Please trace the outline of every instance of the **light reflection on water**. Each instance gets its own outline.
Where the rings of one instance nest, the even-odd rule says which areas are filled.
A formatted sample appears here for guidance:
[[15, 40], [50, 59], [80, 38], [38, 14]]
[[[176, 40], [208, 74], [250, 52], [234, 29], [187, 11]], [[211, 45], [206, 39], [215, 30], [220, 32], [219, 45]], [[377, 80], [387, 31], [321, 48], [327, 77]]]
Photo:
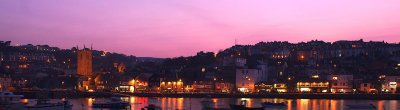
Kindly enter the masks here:
[[[352, 104], [373, 104], [377, 106], [377, 110], [396, 110], [399, 108], [399, 100], [341, 100], [319, 99], [288, 99], [266, 98], [211, 98], [210, 100], [215, 103], [211, 107], [220, 108], [229, 108], [229, 104], [239, 104], [241, 100], [246, 100], [249, 107], [260, 107], [262, 102], [274, 102], [276, 103], [285, 102], [289, 105], [284, 108], [276, 108], [270, 107], [266, 109], [270, 110], [344, 110], [348, 109], [345, 105]], [[154, 105], [159, 106], [164, 110], [201, 110], [202, 106], [200, 102], [206, 98], [162, 98], [140, 97], [127, 97], [121, 99], [131, 102], [131, 110], [139, 110], [143, 108], [149, 104], [156, 104]], [[73, 105], [73, 110], [100, 110], [100, 109], [90, 107], [94, 101], [105, 101], [108, 99], [102, 98], [82, 98], [80, 99], [69, 99]], [[34, 100], [29, 100], [29, 104], [34, 103]], [[25, 99], [22, 101], [26, 102], [27, 100]], [[55, 102], [58, 100], [51, 100]], [[106, 110], [108, 109], [101, 109]]]

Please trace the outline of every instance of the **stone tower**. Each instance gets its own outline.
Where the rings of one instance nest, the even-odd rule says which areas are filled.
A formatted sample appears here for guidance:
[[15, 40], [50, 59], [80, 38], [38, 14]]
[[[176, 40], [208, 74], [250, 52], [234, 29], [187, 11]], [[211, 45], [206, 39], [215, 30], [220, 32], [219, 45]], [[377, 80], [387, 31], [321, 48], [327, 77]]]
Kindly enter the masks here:
[[82, 50], [79, 50], [78, 48], [77, 57], [77, 72], [79, 75], [86, 76], [91, 76], [92, 74], [92, 50], [84, 47]]
[[92, 81], [92, 48], [86, 48], [84, 45], [84, 48], [80, 50], [79, 49], [77, 46], [77, 74], [81, 76], [81, 81], [78, 87], [79, 87], [79, 90], [84, 91], [90, 90], [94, 88], [93, 87], [91, 83]]

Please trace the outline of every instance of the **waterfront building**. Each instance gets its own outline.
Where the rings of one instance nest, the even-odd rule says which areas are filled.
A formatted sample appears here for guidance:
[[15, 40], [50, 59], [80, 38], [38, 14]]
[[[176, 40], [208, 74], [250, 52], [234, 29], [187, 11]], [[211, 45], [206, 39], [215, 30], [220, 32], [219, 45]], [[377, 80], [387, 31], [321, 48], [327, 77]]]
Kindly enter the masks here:
[[385, 76], [385, 79], [383, 83], [382, 84], [382, 92], [384, 92], [395, 93], [399, 91], [400, 87], [400, 76]]
[[274, 92], [283, 93], [288, 92], [288, 88], [287, 84], [283, 83], [274, 83], [273, 88]]
[[260, 83], [256, 83], [255, 86], [255, 91], [261, 93], [271, 93], [273, 90], [273, 84], [264, 82], [258, 82]]
[[327, 81], [317, 80], [314, 79], [314, 80], [309, 79], [311, 80], [303, 80], [296, 83], [296, 88], [297, 92], [312, 93], [325, 93], [329, 91], [329, 84], [331, 84]]
[[288, 87], [286, 83], [272, 83], [262, 82], [258, 82], [260, 83], [256, 83], [255, 88], [255, 92], [264, 93], [284, 93], [288, 92]]
[[202, 93], [213, 93], [214, 91], [214, 82], [210, 81], [195, 81], [191, 84], [187, 84], [186, 89], [187, 91], [186, 92]]
[[360, 87], [359, 90], [359, 92], [364, 93], [377, 93], [378, 92], [377, 87], [373, 86], [375, 85], [371, 83], [361, 83], [359, 87]]
[[335, 93], [339, 93], [356, 92], [354, 91], [353, 90], [353, 75], [328, 75], [327, 78], [328, 82], [329, 80], [331, 84], [330, 91], [330, 92]]
[[179, 93], [184, 92], [184, 85], [181, 79], [177, 81], [161, 81], [159, 89], [160, 89], [160, 92], [164, 92]]
[[216, 81], [215, 84], [215, 93], [231, 93], [231, 92], [233, 89], [233, 84], [225, 81]]
[[244, 69], [236, 69], [236, 85], [237, 91], [244, 93], [248, 93], [255, 92], [255, 87], [254, 87], [256, 82], [260, 82], [258, 77], [263, 73], [261, 70], [257, 69], [248, 69], [242, 68]]

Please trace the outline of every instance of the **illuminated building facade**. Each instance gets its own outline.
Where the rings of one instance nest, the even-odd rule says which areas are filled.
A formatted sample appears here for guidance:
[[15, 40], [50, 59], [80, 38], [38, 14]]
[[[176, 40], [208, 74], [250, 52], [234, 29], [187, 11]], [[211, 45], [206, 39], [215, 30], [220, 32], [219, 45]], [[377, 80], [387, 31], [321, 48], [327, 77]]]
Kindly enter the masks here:
[[297, 82], [296, 87], [296, 88], [298, 92], [311, 93], [324, 93], [329, 91], [329, 82], [317, 81], [300, 81], [302, 82]]
[[184, 86], [182, 80], [177, 80], [179, 81], [162, 81], [160, 84], [160, 88], [159, 86], [160, 92], [171, 92], [175, 93], [184, 92]]
[[385, 76], [385, 79], [382, 85], [382, 92], [395, 93], [399, 91], [400, 87], [400, 76]]
[[232, 84], [228, 82], [219, 81], [215, 83], [215, 92], [218, 93], [230, 93], [233, 89], [233, 85]]
[[258, 82], [259, 77], [263, 72], [261, 70], [257, 69], [236, 69], [236, 85], [237, 91], [244, 93], [255, 92], [255, 83]]
[[187, 92], [203, 93], [210, 93], [214, 92], [214, 83], [210, 81], [195, 81], [191, 84], [189, 84], [185, 87], [187, 87]]
[[327, 78], [331, 83], [331, 92], [334, 93], [341, 93], [354, 92], [353, 89], [353, 75], [328, 75]]
[[79, 48], [76, 49], [78, 49], [77, 56], [77, 74], [81, 76], [82, 80], [80, 85], [78, 86], [79, 88], [79, 90], [84, 91], [89, 90], [94, 88], [92, 84], [91, 85], [92, 77], [92, 49], [89, 49], [84, 47], [82, 50], [79, 50]]

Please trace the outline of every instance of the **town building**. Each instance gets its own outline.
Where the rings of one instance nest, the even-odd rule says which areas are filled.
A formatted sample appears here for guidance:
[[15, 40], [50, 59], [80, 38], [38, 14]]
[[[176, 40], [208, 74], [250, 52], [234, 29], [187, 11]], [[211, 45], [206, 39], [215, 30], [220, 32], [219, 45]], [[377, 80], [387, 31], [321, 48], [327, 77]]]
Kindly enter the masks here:
[[359, 87], [361, 88], [358, 89], [360, 93], [378, 93], [377, 87], [375, 86], [373, 85], [375, 84], [369, 83], [361, 83]]
[[160, 92], [165, 93], [180, 93], [184, 92], [184, 85], [181, 79], [177, 80], [179, 81], [161, 81], [159, 89], [160, 89]]
[[215, 82], [211, 81], [195, 81], [193, 82], [191, 83], [193, 84], [187, 84], [185, 89], [187, 90], [184, 92], [200, 93], [213, 93], [214, 91]]
[[244, 69], [236, 69], [236, 85], [237, 91], [244, 93], [247, 93], [256, 92], [255, 89], [255, 83], [260, 82], [259, 79], [259, 75], [260, 77], [263, 72], [261, 70], [257, 69], [248, 69], [242, 68]]
[[297, 82], [296, 85], [296, 90], [297, 92], [308, 93], [324, 93], [329, 92], [329, 84], [331, 84], [327, 81], [322, 80], [318, 79], [304, 79], [302, 80]]
[[382, 92], [395, 93], [399, 91], [400, 89], [399, 85], [400, 83], [400, 76], [385, 76], [385, 79], [383, 83], [382, 84]]
[[233, 89], [233, 84], [225, 81], [216, 81], [215, 84], [215, 93], [231, 93], [231, 92]]
[[353, 75], [328, 75], [327, 78], [328, 82], [329, 80], [331, 84], [330, 87], [331, 85], [330, 89], [330, 92], [335, 93], [341, 93], [356, 92], [353, 89]]

